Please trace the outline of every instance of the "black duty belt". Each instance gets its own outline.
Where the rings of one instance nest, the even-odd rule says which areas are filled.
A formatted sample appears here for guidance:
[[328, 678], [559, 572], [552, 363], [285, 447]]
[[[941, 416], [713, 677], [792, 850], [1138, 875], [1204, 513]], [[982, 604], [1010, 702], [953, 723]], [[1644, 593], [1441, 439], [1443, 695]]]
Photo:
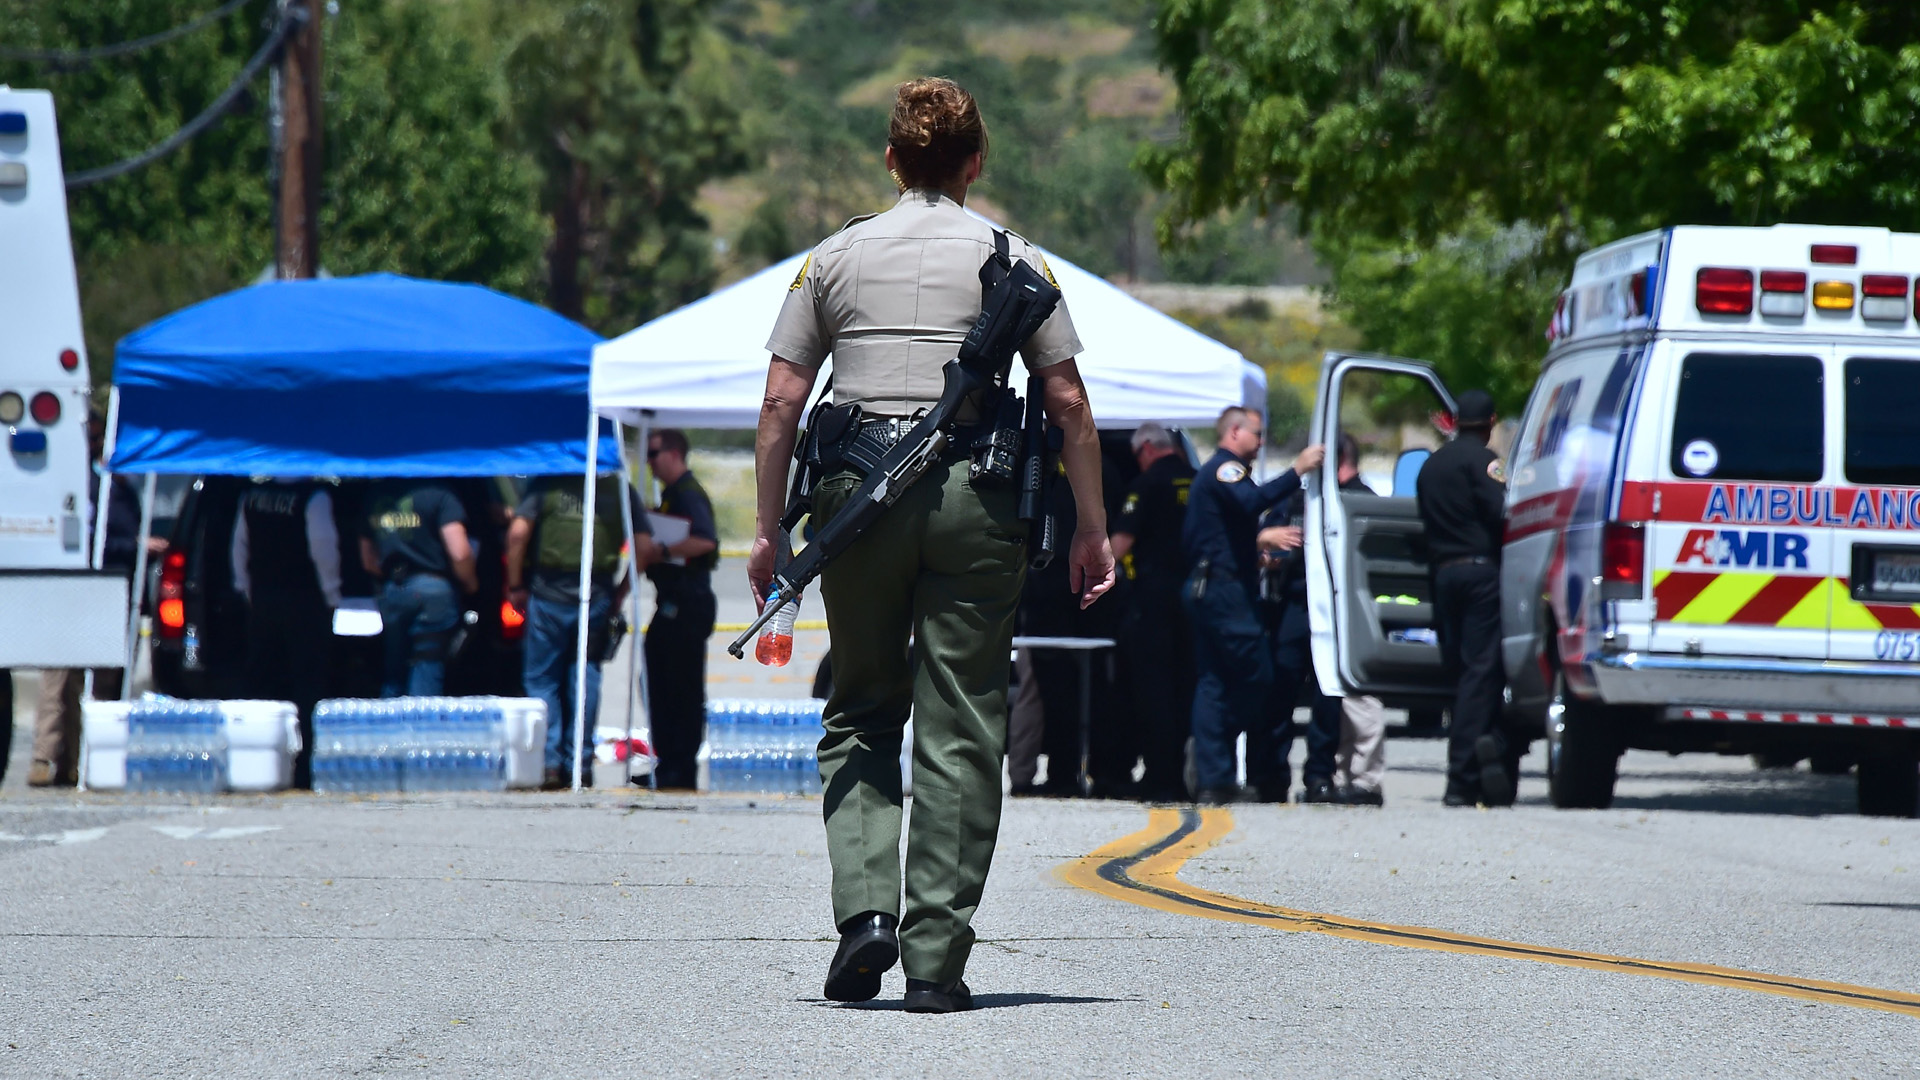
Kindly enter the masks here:
[[[844, 455], [844, 463], [864, 476], [871, 472], [892, 448], [902, 441], [918, 422], [918, 418], [870, 417], [862, 420]], [[977, 427], [955, 427], [942, 461], [966, 456]]]
[[1482, 555], [1472, 555], [1445, 560], [1435, 564], [1434, 569], [1439, 570], [1460, 566], [1477, 565], [1493, 565], [1498, 561], [1491, 557]]

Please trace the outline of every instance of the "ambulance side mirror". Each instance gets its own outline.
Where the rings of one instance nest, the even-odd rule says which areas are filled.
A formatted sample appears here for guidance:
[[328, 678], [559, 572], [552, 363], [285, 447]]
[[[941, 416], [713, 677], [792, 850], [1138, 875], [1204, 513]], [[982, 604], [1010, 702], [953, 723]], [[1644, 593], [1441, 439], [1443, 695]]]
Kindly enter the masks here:
[[1418, 473], [1431, 455], [1430, 450], [1417, 448], [1403, 451], [1396, 460], [1393, 473], [1392, 496], [1397, 497], [1412, 497], [1416, 495]]

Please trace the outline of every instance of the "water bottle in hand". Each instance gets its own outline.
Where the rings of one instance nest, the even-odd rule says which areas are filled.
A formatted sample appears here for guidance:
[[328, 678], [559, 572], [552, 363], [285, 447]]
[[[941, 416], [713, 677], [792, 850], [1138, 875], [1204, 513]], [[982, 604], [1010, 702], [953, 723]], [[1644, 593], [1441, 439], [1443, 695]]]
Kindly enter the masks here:
[[[763, 666], [786, 666], [792, 658], [793, 644], [793, 631], [801, 596], [796, 595], [791, 602], [780, 607], [773, 619], [769, 622], [756, 642], [755, 657]], [[779, 603], [779, 596], [775, 594], [769, 597], [768, 603]]]

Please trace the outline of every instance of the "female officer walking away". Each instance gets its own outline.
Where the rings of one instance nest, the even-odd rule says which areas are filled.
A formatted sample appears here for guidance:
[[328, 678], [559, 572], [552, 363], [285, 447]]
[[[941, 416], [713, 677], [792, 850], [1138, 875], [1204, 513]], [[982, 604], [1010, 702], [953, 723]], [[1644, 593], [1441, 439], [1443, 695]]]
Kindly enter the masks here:
[[[969, 922], [981, 898], [999, 825], [1012, 625], [1027, 558], [1014, 488], [973, 488], [963, 452], [946, 454], [821, 577], [836, 677], [819, 750], [839, 947], [828, 974], [824, 995], [838, 1001], [865, 1001], [879, 994], [882, 974], [901, 958], [907, 978], [906, 1007], [941, 1013], [972, 1007], [962, 976], [975, 938]], [[835, 405], [860, 404], [864, 435], [885, 441], [941, 395], [943, 371], [981, 311], [980, 269], [994, 251], [994, 230], [961, 208], [981, 170], [988, 140], [976, 101], [951, 80], [927, 78], [899, 87], [884, 157], [902, 195], [892, 210], [854, 222], [818, 246], [794, 283], [768, 343], [773, 354], [756, 443], [758, 519], [748, 573], [756, 598], [764, 605], [797, 425], [823, 359], [833, 354]], [[1115, 570], [1106, 534], [1097, 432], [1074, 356], [1082, 350], [1064, 302], [1021, 349], [1026, 367], [1043, 378], [1045, 411], [1066, 436], [1062, 457], [1076, 498], [1078, 525], [1070, 547], [1071, 585], [1085, 607], [1111, 588]], [[906, 857], [904, 917], [898, 847], [902, 821], [901, 737], [910, 707], [916, 724], [913, 757], [915, 804]], [[860, 478], [850, 471], [829, 476], [814, 493], [814, 512], [824, 522], [843, 506]], [[1049, 273], [1037, 248], [1010, 236], [1010, 253]]]

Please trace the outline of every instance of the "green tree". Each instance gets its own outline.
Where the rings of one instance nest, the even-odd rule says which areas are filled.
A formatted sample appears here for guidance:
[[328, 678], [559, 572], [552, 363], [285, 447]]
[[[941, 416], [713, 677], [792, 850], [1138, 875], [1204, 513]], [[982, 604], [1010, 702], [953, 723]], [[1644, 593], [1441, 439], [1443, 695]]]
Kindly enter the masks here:
[[640, 0], [625, 4], [592, 1], [550, 4], [531, 13], [530, 25], [506, 59], [518, 140], [542, 172], [542, 201], [553, 221], [547, 277], [548, 302], [559, 312], [616, 333], [706, 294], [715, 274], [707, 220], [695, 204], [702, 183], [741, 170], [747, 163], [725, 72], [726, 46], [708, 24], [708, 0]]
[[[1162, 60], [1180, 88], [1183, 126], [1176, 140], [1145, 155], [1145, 168], [1173, 197], [1163, 236], [1230, 206], [1292, 207], [1332, 270], [1334, 292], [1371, 345], [1406, 352], [1425, 347], [1450, 377], [1490, 379], [1509, 409], [1523, 391], [1549, 308], [1517, 319], [1517, 302], [1538, 303], [1566, 273], [1576, 251], [1639, 230], [1674, 223], [1762, 223], [1781, 219], [1920, 226], [1920, 148], [1908, 135], [1920, 105], [1920, 9], [1900, 0], [1235, 0], [1162, 0], [1155, 23]], [[1485, 327], [1466, 325], [1475, 310], [1491, 313]]]
[[[505, 115], [492, 72], [444, 26], [440, 6], [408, 0], [349, 0], [328, 26], [321, 263], [334, 274], [381, 270], [482, 283], [535, 296], [541, 232], [533, 174], [500, 144]], [[273, 244], [265, 81], [262, 77], [231, 113], [174, 153], [135, 172], [72, 191], [68, 201], [90, 351], [98, 384], [110, 376], [113, 341], [148, 320], [256, 278], [271, 264]], [[119, 160], [162, 140], [211, 103], [265, 39], [269, 5], [262, 1], [185, 37], [139, 53], [78, 67], [22, 62], [0, 63], [0, 82], [51, 89], [59, 106], [63, 160], [69, 173]], [[0, 0], [0, 23], [12, 48], [69, 49], [123, 41], [174, 27], [209, 10], [204, 0]]]

